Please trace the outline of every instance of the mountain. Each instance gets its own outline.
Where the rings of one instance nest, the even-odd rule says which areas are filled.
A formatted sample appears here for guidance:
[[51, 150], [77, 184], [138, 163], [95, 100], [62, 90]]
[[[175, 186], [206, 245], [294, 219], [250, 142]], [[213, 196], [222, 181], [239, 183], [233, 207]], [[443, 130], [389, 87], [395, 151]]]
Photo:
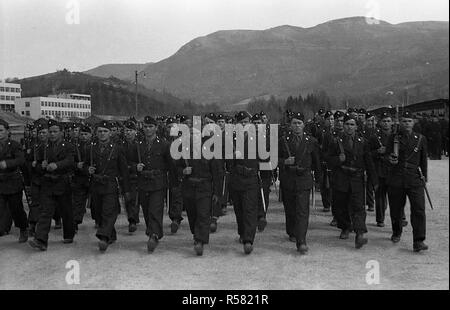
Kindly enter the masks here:
[[[93, 114], [106, 114], [127, 116], [125, 115], [135, 115], [135, 85], [127, 81], [123, 81], [114, 77], [106, 78], [96, 77], [83, 73], [64, 70], [19, 80], [16, 82], [21, 84], [22, 92], [22, 97], [46, 96], [63, 92], [68, 93], [79, 93], [91, 95], [92, 111]], [[147, 89], [139, 84], [138, 90], [139, 116], [141, 117], [146, 114], [159, 115], [165, 113], [184, 113], [191, 110], [192, 103], [183, 101], [169, 94]]]
[[190, 99], [198, 103], [213, 103], [228, 105], [256, 96], [272, 95], [285, 96], [324, 90], [332, 97], [335, 103], [349, 97], [361, 98], [361, 105], [367, 106], [379, 103], [391, 90], [398, 99], [403, 97], [407, 88], [409, 102], [448, 97], [449, 73], [449, 22], [411, 22], [394, 25], [383, 21], [368, 24], [363, 16], [330, 21], [310, 28], [303, 28], [286, 25], [265, 30], [235, 30], [219, 31], [193, 40], [183, 46], [173, 55], [161, 61], [147, 65], [143, 70], [147, 77], [140, 82], [149, 89], [165, 90], [180, 98]]
[[152, 63], [145, 63], [143, 64], [107, 64], [99, 66], [89, 70], [83, 72], [85, 73], [94, 76], [108, 78], [112, 76], [121, 79], [125, 79], [130, 77], [135, 70], [140, 71]]

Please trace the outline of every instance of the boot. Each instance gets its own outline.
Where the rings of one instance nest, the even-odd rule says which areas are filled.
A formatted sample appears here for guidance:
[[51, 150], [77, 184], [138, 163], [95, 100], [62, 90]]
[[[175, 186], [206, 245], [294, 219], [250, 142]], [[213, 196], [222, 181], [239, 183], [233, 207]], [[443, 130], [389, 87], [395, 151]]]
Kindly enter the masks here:
[[20, 233], [19, 239], [19, 243], [24, 243], [28, 241], [28, 231], [26, 228], [25, 230], [21, 230]]
[[368, 239], [364, 237], [362, 233], [357, 233], [355, 239], [355, 245], [356, 249], [360, 249], [361, 248], [366, 244], [368, 243]]

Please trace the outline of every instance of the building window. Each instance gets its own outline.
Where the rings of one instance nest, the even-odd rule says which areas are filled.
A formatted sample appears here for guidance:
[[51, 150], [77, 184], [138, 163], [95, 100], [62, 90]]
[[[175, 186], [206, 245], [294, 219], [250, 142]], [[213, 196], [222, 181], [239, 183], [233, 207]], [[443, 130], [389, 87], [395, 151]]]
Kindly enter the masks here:
[[4, 95], [0, 95], [0, 99], [3, 100], [5, 100], [5, 96]]
[[10, 92], [10, 88], [9, 87], [5, 87], [5, 91], [8, 92]]
[[21, 114], [24, 115], [24, 111], [22, 111]]
[[25, 107], [30, 107], [30, 102], [25, 102]]
[[0, 91], [5, 91], [4, 87], [0, 87]]

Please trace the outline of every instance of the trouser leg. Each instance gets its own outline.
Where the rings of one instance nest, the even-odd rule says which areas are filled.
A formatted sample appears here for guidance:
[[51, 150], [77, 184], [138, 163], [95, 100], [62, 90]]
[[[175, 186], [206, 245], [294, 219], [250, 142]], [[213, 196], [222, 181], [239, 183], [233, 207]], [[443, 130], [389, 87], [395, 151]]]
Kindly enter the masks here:
[[148, 236], [157, 235], [158, 239], [161, 239], [163, 236], [163, 224], [164, 204], [164, 200], [166, 189], [150, 192], [146, 192], [144, 198], [146, 205], [142, 204], [142, 207], [147, 209], [147, 226], [146, 233]]
[[39, 218], [36, 228], [35, 239], [36, 239], [47, 245], [48, 241], [48, 234], [50, 230], [51, 224], [52, 219], [55, 213], [55, 209], [57, 208], [57, 202], [55, 198], [51, 192], [41, 191], [40, 199], [40, 203]]
[[349, 208], [350, 198], [350, 193], [333, 190], [333, 207], [335, 211], [337, 223], [337, 227], [342, 230], [350, 230], [352, 223], [350, 216]]
[[256, 232], [257, 226], [257, 212], [258, 204], [257, 206], [258, 201], [257, 197], [258, 193], [258, 188], [252, 188], [246, 190], [243, 194], [242, 204], [244, 231], [242, 238], [244, 243], [249, 242], [253, 244]]
[[106, 194], [102, 194], [99, 203], [99, 227], [96, 234], [97, 238], [101, 239], [105, 239], [109, 241], [115, 238], [115, 230], [114, 226], [119, 212], [118, 203], [118, 197], [117, 193], [108, 193]]
[[20, 228], [21, 231], [26, 230], [28, 226], [28, 222], [26, 212], [25, 212], [22, 200], [22, 192], [4, 196], [6, 197], [6, 202], [9, 208], [10, 213], [16, 227]]
[[137, 192], [136, 184], [131, 184], [130, 198], [132, 198], [130, 200], [126, 201], [125, 206], [127, 217], [129, 223], [138, 223], [139, 221], [139, 203], [137, 195], [138, 191]]
[[375, 200], [376, 222], [379, 223], [384, 223], [385, 217], [385, 212], [387, 208], [387, 192], [386, 179], [384, 178], [379, 178], [379, 184], [377, 189], [375, 193]]
[[298, 243], [306, 243], [306, 237], [308, 228], [309, 218], [309, 210], [310, 210], [309, 206], [310, 200], [309, 201], [310, 194], [310, 190], [306, 190], [295, 194], [295, 230], [294, 228], [296, 238]]
[[72, 187], [72, 195], [73, 213], [74, 223], [77, 224], [81, 224], [83, 221], [84, 214], [86, 213], [86, 201], [88, 193], [88, 190], [86, 186], [81, 184], [74, 184]]
[[199, 195], [196, 192], [195, 208], [196, 206], [196, 215], [194, 233], [194, 239], [201, 242], [205, 244], [209, 243], [210, 225], [211, 212], [211, 208], [212, 198], [210, 193], [203, 193]]
[[421, 187], [412, 188], [407, 190], [407, 195], [409, 199], [411, 207], [411, 223], [413, 230], [413, 238], [414, 242], [424, 241], [426, 237], [426, 225], [425, 202], [425, 198], [424, 189]]
[[70, 191], [67, 191], [65, 194], [56, 196], [57, 206], [59, 208], [62, 220], [63, 228], [63, 239], [73, 239], [75, 234], [74, 220], [72, 204]]
[[351, 218], [353, 225], [353, 227], [356, 233], [367, 233], [366, 218], [366, 210], [363, 201], [363, 193], [358, 191], [352, 191], [350, 194], [350, 212]]
[[39, 197], [40, 189], [38, 185], [32, 184], [31, 187], [30, 191], [31, 195], [31, 204], [29, 207], [28, 222], [35, 225], [38, 221], [39, 217]]
[[282, 197], [283, 205], [285, 213], [285, 219], [286, 233], [287, 233], [289, 237], [291, 237], [295, 236], [295, 220], [296, 216], [295, 199], [296, 201], [295, 195], [293, 191], [289, 191], [282, 188]]
[[391, 220], [392, 224], [393, 234], [396, 235], [402, 235], [402, 226], [403, 228], [402, 221], [404, 212], [404, 208], [406, 203], [406, 191], [402, 188], [397, 188], [392, 186], [388, 188], [388, 193], [390, 213]]
[[3, 196], [4, 195], [0, 195], [0, 233], [10, 232], [12, 224], [12, 219], [10, 211], [6, 201]]
[[183, 207], [183, 197], [181, 184], [180, 186], [174, 187], [170, 189], [169, 198], [170, 200], [169, 217], [172, 221], [181, 222], [183, 219], [182, 215]]
[[233, 200], [233, 207], [236, 219], [238, 229], [238, 233], [241, 238], [242, 238], [244, 233], [243, 212], [243, 191], [231, 190], [230, 192], [232, 200]]

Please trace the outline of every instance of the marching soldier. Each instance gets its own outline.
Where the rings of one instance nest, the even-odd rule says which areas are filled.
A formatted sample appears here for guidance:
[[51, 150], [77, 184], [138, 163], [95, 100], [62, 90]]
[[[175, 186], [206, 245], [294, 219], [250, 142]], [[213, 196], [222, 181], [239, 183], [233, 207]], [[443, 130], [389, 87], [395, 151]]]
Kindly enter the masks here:
[[364, 183], [366, 183], [366, 173], [371, 180], [373, 185], [377, 186], [376, 174], [371, 156], [368, 142], [356, 132], [357, 127], [356, 123], [357, 119], [353, 116], [346, 114], [344, 118], [344, 133], [340, 139], [329, 148], [328, 157], [328, 163], [333, 171], [333, 178], [332, 182], [333, 192], [333, 207], [335, 211], [337, 222], [337, 227], [341, 229], [340, 239], [348, 239], [352, 226], [356, 233], [355, 246], [358, 249], [364, 246], [368, 241], [363, 235], [367, 233], [366, 220], [366, 211], [364, 205]]
[[[259, 166], [259, 162], [258, 158], [253, 159], [249, 157], [249, 140], [256, 137], [249, 137], [248, 131], [237, 130], [235, 143], [239, 139], [244, 140], [244, 150], [237, 150], [234, 144], [234, 160], [227, 160], [227, 165], [230, 170], [230, 194], [232, 198], [238, 228], [239, 242], [243, 244], [245, 254], [250, 254], [253, 250], [253, 245], [257, 227], [258, 207], [258, 198], [260, 187], [260, 183], [258, 178]], [[236, 120], [242, 127], [250, 123], [251, 116], [247, 111], [242, 111], [236, 114]]]
[[98, 142], [89, 146], [89, 155], [86, 159], [87, 165], [87, 170], [92, 180], [91, 189], [92, 201], [91, 212], [94, 212], [94, 218], [98, 225], [96, 236], [99, 240], [98, 247], [101, 252], [105, 252], [110, 244], [112, 244], [117, 238], [114, 226], [118, 216], [120, 209], [118, 197], [119, 193], [119, 177], [122, 181], [123, 190], [128, 201], [130, 192], [129, 173], [127, 163], [123, 149], [120, 144], [113, 143], [111, 135], [111, 124], [107, 121], [102, 121], [97, 124], [96, 134], [97, 133]]
[[135, 162], [137, 162], [136, 169], [138, 177], [139, 203], [142, 206], [147, 227], [146, 234], [149, 238], [147, 244], [147, 249], [150, 254], [154, 251], [163, 235], [163, 224], [164, 200], [168, 184], [168, 174], [173, 185], [176, 186], [178, 180], [176, 174], [174, 162], [170, 154], [170, 144], [163, 139], [157, 136], [157, 122], [152, 116], [145, 116], [143, 127], [145, 137], [142, 142], [138, 144], [136, 155], [142, 158], [136, 158]]
[[47, 250], [48, 242], [48, 234], [50, 229], [52, 217], [55, 213], [55, 209], [59, 209], [62, 218], [63, 228], [63, 242], [66, 244], [72, 243], [75, 234], [72, 205], [71, 197], [70, 176], [73, 170], [74, 162], [73, 146], [68, 143], [63, 141], [63, 124], [50, 119], [48, 123], [49, 131], [49, 139], [48, 144], [41, 148], [37, 157], [37, 162], [33, 162], [33, 167], [37, 174], [41, 176], [40, 201], [40, 206], [39, 219], [36, 228], [34, 239], [29, 242], [30, 246], [36, 249], [43, 251]]
[[[377, 133], [375, 125], [375, 115], [369, 112], [365, 112], [365, 115], [360, 117], [363, 122], [363, 125], [361, 125], [360, 133], [367, 141], [371, 141], [375, 137]], [[365, 204], [368, 206], [367, 211], [372, 212], [376, 209], [374, 207], [375, 201], [374, 196], [375, 194], [373, 188], [375, 187], [370, 183], [370, 179], [366, 185], [365, 196]], [[378, 148], [375, 144], [371, 144], [371, 154]], [[364, 109], [360, 109], [361, 113], [365, 111]]]
[[324, 120], [323, 125], [321, 130], [317, 132], [317, 136], [318, 144], [320, 151], [319, 155], [321, 163], [321, 170], [323, 174], [321, 179], [323, 183], [317, 183], [320, 184], [320, 191], [322, 200], [323, 208], [323, 212], [331, 212], [331, 188], [329, 182], [329, 171], [324, 155], [326, 151], [327, 146], [325, 144], [327, 143], [326, 138], [332, 132], [334, 125], [334, 114], [330, 111], [326, 111], [324, 115]]
[[[170, 226], [172, 234], [175, 234], [178, 230], [180, 226], [183, 219], [182, 215], [183, 207], [183, 198], [181, 184], [181, 179], [179, 179], [182, 174], [180, 170], [177, 174], [178, 179], [175, 184], [171, 184], [176, 180], [168, 179], [169, 184], [168, 188], [169, 192], [169, 217], [171, 220], [171, 224]], [[165, 140], [170, 143], [179, 138], [179, 135], [172, 136], [170, 131], [177, 131], [177, 122], [175, 118], [169, 117], [166, 122]]]
[[286, 136], [281, 136], [279, 144], [280, 180], [280, 187], [282, 191], [283, 202], [286, 218], [286, 231], [290, 238], [290, 241], [296, 241], [297, 249], [301, 254], [306, 254], [308, 250], [306, 238], [309, 220], [309, 212], [310, 194], [314, 181], [312, 175], [313, 170], [321, 179], [321, 169], [318, 149], [317, 140], [304, 132], [304, 117], [302, 113], [295, 113], [291, 116], [290, 123], [290, 130]]
[[[411, 222], [413, 229], [413, 248], [415, 252], [429, 249], [424, 242], [426, 235], [426, 226], [425, 203], [424, 184], [427, 180], [427, 141], [424, 136], [413, 131], [414, 117], [410, 111], [406, 110], [402, 113], [401, 122], [401, 128], [399, 132], [391, 136], [388, 142], [386, 153], [389, 154], [390, 171], [386, 181], [388, 188], [388, 193], [393, 233], [391, 238], [392, 242], [397, 243], [400, 241], [402, 233], [402, 216], [406, 202], [406, 196], [409, 199], [411, 208]], [[425, 179], [420, 179], [422, 174]]]
[[392, 116], [387, 112], [383, 112], [380, 117], [381, 129], [374, 133], [374, 134], [371, 138], [371, 142], [372, 155], [378, 178], [378, 188], [375, 194], [375, 201], [376, 221], [378, 227], [384, 227], [385, 213], [387, 206], [387, 189], [386, 178], [388, 174], [389, 167], [388, 158], [386, 151], [386, 146], [392, 134]]
[[[267, 224], [266, 216], [269, 205], [270, 187], [272, 183], [272, 170], [260, 170], [260, 176], [261, 184], [263, 191], [264, 196], [258, 194], [258, 220], [257, 227], [259, 232], [263, 232]], [[258, 136], [258, 125], [261, 125], [263, 122], [262, 116], [257, 113], [252, 116], [251, 121], [255, 125], [256, 129], [256, 133]], [[266, 150], [270, 151], [270, 134], [269, 127], [266, 126], [265, 132], [264, 136], [266, 144]], [[265, 162], [269, 162], [271, 158], [267, 158], [269, 159], [262, 161]], [[259, 143], [259, 139], [256, 141]]]
[[[201, 153], [204, 146], [196, 147], [192, 141], [198, 141], [202, 144], [208, 137], [201, 138], [202, 133], [195, 131], [191, 126], [190, 130], [191, 138], [190, 136], [191, 145], [190, 150], [191, 158], [185, 158], [178, 161], [178, 163], [183, 169], [183, 179], [182, 183], [183, 203], [186, 209], [189, 225], [194, 238], [194, 250], [199, 257], [203, 254], [203, 245], [209, 243], [210, 223], [213, 207], [219, 206], [219, 196], [221, 188], [221, 178], [223, 174], [223, 166], [220, 159], [205, 159]], [[212, 117], [212, 115], [208, 115], [207, 118]], [[209, 120], [206, 120], [207, 125]]]
[[129, 120], [124, 123], [125, 129], [124, 134], [125, 138], [122, 143], [123, 147], [126, 157], [129, 171], [130, 189], [130, 196], [125, 205], [129, 225], [128, 229], [129, 233], [134, 233], [137, 229], [137, 225], [139, 222], [139, 213], [140, 209], [138, 196], [137, 183], [137, 174], [134, 165], [138, 164], [132, 160], [136, 158], [137, 146], [137, 130], [136, 125], [133, 121]]
[[[0, 214], [4, 217], [12, 216], [15, 226], [20, 229], [19, 243], [25, 243], [28, 239], [28, 231], [27, 216], [24, 210], [22, 199], [23, 181], [21, 177], [19, 169], [25, 162], [24, 154], [19, 143], [10, 139], [9, 123], [0, 118]], [[4, 222], [5, 218], [0, 218], [0, 222]], [[8, 208], [9, 212], [4, 210]]]
[[323, 171], [324, 180], [322, 182], [325, 188], [330, 188], [328, 202], [329, 200], [333, 218], [330, 224], [332, 226], [336, 226], [337, 224], [336, 216], [335, 211], [333, 207], [332, 200], [332, 178], [333, 170], [329, 166], [327, 162], [327, 155], [329, 151], [329, 147], [334, 143], [337, 143], [337, 139], [341, 138], [343, 133], [343, 129], [344, 119], [345, 113], [341, 111], [336, 111], [333, 115], [334, 122], [333, 123], [333, 130], [326, 134], [323, 141], [322, 146], [322, 152], [321, 156], [324, 158], [326, 166], [327, 172]]
[[89, 126], [84, 125], [84, 126], [79, 127], [79, 133], [76, 134], [76, 138], [73, 139], [73, 143], [75, 151], [75, 165], [74, 174], [72, 178], [72, 193], [73, 209], [75, 228], [76, 233], [78, 230], [78, 226], [82, 224], [84, 215], [86, 212], [86, 201], [88, 197], [89, 189], [89, 175], [85, 168], [88, 163], [86, 161], [90, 148], [92, 136], [91, 129]]

